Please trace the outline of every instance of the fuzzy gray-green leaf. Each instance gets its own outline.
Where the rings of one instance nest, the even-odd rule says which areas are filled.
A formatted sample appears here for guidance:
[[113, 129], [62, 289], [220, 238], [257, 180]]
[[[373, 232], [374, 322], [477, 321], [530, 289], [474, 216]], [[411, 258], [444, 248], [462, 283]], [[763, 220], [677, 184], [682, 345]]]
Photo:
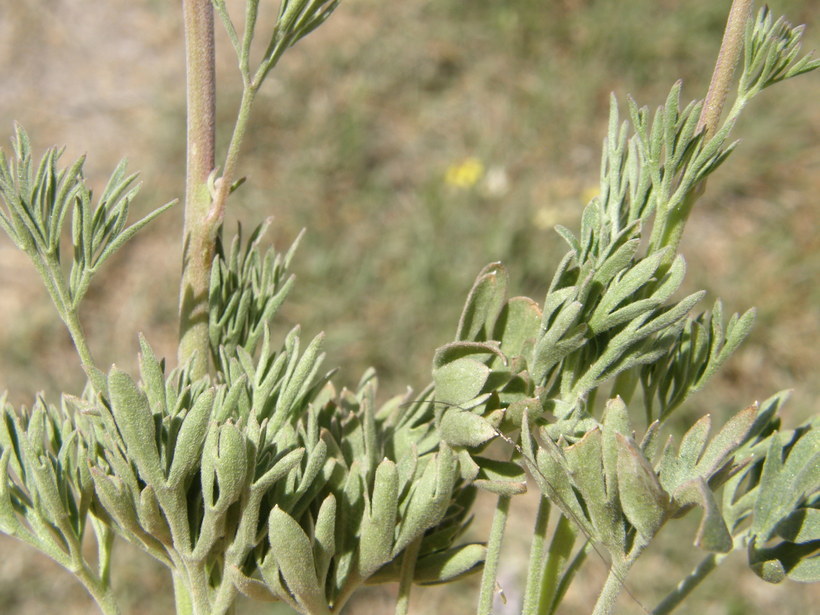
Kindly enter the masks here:
[[136, 464], [144, 480], [150, 484], [159, 485], [165, 480], [156, 443], [155, 423], [148, 399], [128, 374], [114, 367], [110, 372], [108, 378], [108, 387], [111, 400], [112, 412], [118, 428], [127, 447], [129, 456]]
[[492, 263], [484, 268], [479, 274], [469, 294], [461, 315], [456, 334], [455, 340], [475, 340], [479, 341], [488, 339], [498, 315], [501, 310], [506, 299], [508, 277], [505, 268], [499, 263]]
[[336, 499], [332, 493], [326, 496], [317, 514], [314, 533], [314, 557], [316, 569], [316, 573], [320, 586], [323, 586], [336, 549], [335, 540], [336, 516]]
[[481, 544], [468, 544], [450, 549], [444, 552], [436, 553], [420, 558], [416, 565], [414, 573], [414, 582], [420, 584], [433, 584], [449, 582], [478, 571], [485, 560], [487, 548]]
[[696, 505], [702, 509], [701, 521], [696, 532], [694, 544], [699, 547], [710, 552], [727, 553], [733, 549], [733, 540], [719, 509], [715, 498], [706, 481], [703, 477], [698, 477], [684, 483], [672, 494], [676, 504], [681, 507]]
[[470, 358], [460, 358], [433, 371], [433, 375], [436, 386], [436, 399], [444, 404], [463, 405], [470, 401], [479, 395], [491, 371], [487, 365]]
[[270, 556], [274, 559], [288, 590], [302, 607], [313, 615], [330, 615], [322, 587], [317, 577], [311, 542], [310, 538], [293, 518], [276, 505], [270, 513], [268, 536], [271, 548]]
[[439, 427], [439, 432], [443, 441], [454, 447], [478, 447], [497, 435], [495, 427], [485, 418], [477, 414], [457, 408], [450, 408], [443, 413]]
[[167, 484], [172, 488], [176, 488], [200, 467], [202, 448], [207, 433], [208, 423], [213, 405], [214, 395], [212, 390], [207, 390], [198, 397], [193, 407], [189, 410], [184, 419], [176, 440], [173, 459], [169, 470]]
[[214, 465], [219, 489], [219, 499], [214, 508], [224, 510], [239, 498], [247, 482], [247, 451], [245, 439], [237, 426], [231, 423], [226, 423], [220, 427], [219, 434], [218, 456]]
[[794, 511], [779, 522], [774, 531], [777, 536], [794, 543], [807, 543], [820, 540], [820, 509], [814, 508], [801, 508]]
[[526, 475], [520, 465], [516, 463], [481, 457], [477, 457], [479, 470], [473, 482], [476, 487], [495, 494], [511, 496], [527, 492]]
[[538, 334], [541, 321], [543, 315], [537, 303], [528, 297], [515, 297], [508, 300], [504, 306], [496, 322], [493, 337], [501, 341], [501, 352], [508, 357], [515, 357], [523, 354], [527, 343], [536, 338]]
[[364, 578], [371, 576], [376, 570], [390, 560], [396, 526], [399, 494], [398, 489], [398, 476], [396, 464], [386, 458], [377, 467], [369, 510], [362, 523], [359, 547], [359, 574]]
[[655, 473], [638, 448], [632, 444], [630, 440], [618, 433], [616, 439], [618, 447], [618, 483], [621, 506], [626, 517], [641, 535], [646, 538], [652, 538], [664, 523], [669, 504], [669, 496], [661, 486]]
[[[274, 484], [280, 480], [304, 458], [305, 448], [300, 448], [291, 451], [281, 458], [275, 464], [253, 483], [252, 488], [254, 492], [266, 493]], [[320, 441], [319, 445], [313, 448], [316, 455], [317, 463], [316, 467], [320, 469], [327, 455], [322, 456], [322, 451], [327, 449], [324, 442]]]

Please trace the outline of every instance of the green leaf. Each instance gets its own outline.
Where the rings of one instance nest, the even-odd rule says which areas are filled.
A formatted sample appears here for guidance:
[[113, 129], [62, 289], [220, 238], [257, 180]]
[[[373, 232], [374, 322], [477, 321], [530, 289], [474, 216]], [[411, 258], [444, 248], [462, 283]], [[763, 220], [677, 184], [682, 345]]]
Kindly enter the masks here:
[[376, 469], [373, 491], [369, 506], [362, 523], [358, 566], [359, 573], [364, 579], [370, 576], [391, 559], [391, 554], [397, 521], [398, 501], [399, 496], [398, 485], [398, 475], [395, 463], [385, 458]]
[[579, 441], [565, 449], [566, 462], [570, 470], [574, 487], [581, 495], [589, 518], [595, 530], [592, 538], [603, 543], [611, 550], [616, 549], [618, 553], [623, 553], [625, 536], [623, 529], [623, 518], [616, 496], [616, 485], [607, 485], [605, 468], [603, 458], [602, 431], [596, 427], [585, 434]]
[[[252, 484], [252, 491], [262, 494], [266, 493], [277, 482], [286, 476], [292, 469], [298, 465], [304, 456], [305, 452], [305, 448], [299, 448], [289, 452], [281, 458], [269, 469]], [[326, 459], [326, 444], [321, 440], [311, 453], [313, 462], [312, 467], [316, 468], [317, 474]]]
[[683, 507], [690, 505], [696, 505], [701, 507], [703, 512], [699, 526], [696, 532], [694, 544], [699, 547], [708, 551], [722, 553], [729, 553], [733, 547], [733, 540], [719, 509], [712, 492], [703, 477], [698, 477], [684, 483], [673, 492], [673, 499], [677, 505]]
[[484, 342], [476, 342], [459, 341], [452, 342], [438, 348], [434, 354], [433, 365], [433, 369], [436, 370], [459, 359], [469, 357], [480, 357], [495, 356], [499, 358], [502, 362], [506, 364], [507, 360], [505, 355], [500, 351], [498, 342], [494, 341]]
[[479, 274], [468, 296], [460, 318], [456, 334], [455, 340], [481, 341], [489, 339], [497, 317], [503, 307], [506, 297], [508, 281], [506, 270], [500, 263], [493, 263], [486, 266]]
[[156, 491], [148, 484], [140, 493], [138, 509], [138, 517], [142, 528], [150, 535], [168, 547], [172, 547], [174, 543], [172, 537], [170, 528], [157, 499]]
[[434, 370], [433, 375], [436, 388], [436, 400], [444, 404], [457, 405], [465, 405], [478, 396], [481, 392], [491, 372], [489, 366], [470, 358], [461, 358], [446, 364]]
[[185, 416], [174, 447], [173, 458], [168, 474], [167, 485], [172, 488], [176, 488], [189, 478], [200, 466], [202, 449], [207, 432], [209, 418], [213, 407], [214, 395], [212, 390], [208, 390], [198, 396], [193, 406]]
[[450, 408], [443, 413], [439, 425], [439, 432], [443, 441], [454, 447], [478, 447], [498, 435], [495, 427], [486, 419], [478, 414], [458, 408]]
[[774, 534], [794, 543], [807, 543], [820, 540], [820, 511], [816, 508], [800, 508], [785, 517], [775, 526]]
[[477, 474], [472, 483], [480, 489], [499, 495], [512, 496], [527, 492], [526, 475], [520, 465], [516, 463], [481, 457], [474, 457], [479, 469]]
[[414, 573], [414, 582], [424, 585], [447, 583], [464, 577], [481, 569], [485, 560], [487, 549], [483, 544], [468, 544], [422, 557], [417, 561]]
[[[268, 557], [273, 559], [289, 591], [298, 603], [306, 611], [316, 615], [331, 615], [317, 574], [310, 538], [293, 518], [275, 505], [270, 514], [268, 525], [269, 529], [270, 553]], [[266, 568], [263, 564], [263, 574]]]
[[336, 549], [335, 540], [336, 518], [336, 499], [332, 493], [327, 495], [323, 501], [316, 518], [314, 534], [314, 557], [316, 565], [316, 574], [321, 586], [323, 586]]
[[495, 329], [493, 333], [493, 338], [501, 341], [501, 352], [508, 357], [513, 357], [523, 355], [528, 345], [534, 342], [539, 332], [540, 324], [543, 315], [537, 303], [528, 297], [513, 297], [506, 302], [495, 324]]
[[246, 485], [248, 469], [247, 459], [248, 453], [245, 438], [237, 426], [229, 422], [219, 427], [218, 450], [214, 464], [220, 496], [214, 506], [215, 509], [223, 511], [231, 504], [239, 499]]
[[670, 502], [668, 494], [661, 486], [657, 476], [638, 448], [625, 436], [617, 433], [618, 459], [617, 466], [618, 484], [621, 506], [626, 518], [645, 539], [653, 537], [665, 521]]
[[395, 558], [414, 540], [439, 523], [445, 514], [458, 473], [456, 459], [449, 447], [444, 446], [426, 466], [422, 474], [412, 482], [409, 502], [399, 527], [398, 535], [394, 544], [391, 556]]
[[148, 484], [159, 485], [164, 483], [164, 476], [157, 447], [154, 418], [147, 397], [127, 373], [113, 367], [109, 373], [108, 382], [112, 413], [119, 431], [127, 448], [129, 458], [136, 464], [141, 476]]

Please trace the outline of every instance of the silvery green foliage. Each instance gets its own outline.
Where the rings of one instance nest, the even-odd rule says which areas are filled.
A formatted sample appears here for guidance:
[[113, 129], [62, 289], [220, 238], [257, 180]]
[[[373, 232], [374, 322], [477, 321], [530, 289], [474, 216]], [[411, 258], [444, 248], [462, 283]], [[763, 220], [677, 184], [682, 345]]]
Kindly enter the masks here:
[[[106, 374], [95, 366], [82, 336], [76, 310], [100, 264], [167, 206], [126, 227], [127, 210], [138, 188], [120, 163], [96, 205], [82, 175], [82, 160], [60, 169], [59, 150], [49, 150], [35, 169], [26, 133], [18, 128], [10, 160], [0, 151], [0, 227], [32, 258], [77, 346], [91, 384], [80, 398], [64, 395], [58, 407], [40, 399], [18, 412], [0, 397], [0, 529], [46, 553], [77, 576], [106, 613], [118, 612], [111, 590], [110, 559], [114, 533], [139, 546], [172, 572], [180, 603], [196, 613], [229, 613], [239, 592], [261, 600], [279, 600], [306, 614], [338, 613], [363, 583], [450, 582], [491, 563], [501, 536], [492, 535], [490, 544], [460, 544], [478, 488], [493, 492], [503, 502], [525, 491], [528, 470], [544, 498], [534, 535], [524, 613], [553, 613], [584, 560], [593, 549], [610, 562], [614, 589], [622, 589], [629, 568], [665, 525], [695, 509], [701, 519], [692, 541], [709, 556], [746, 549], [751, 568], [767, 582], [820, 580], [817, 555], [820, 473], [817, 418], [792, 431], [782, 430], [776, 415], [784, 394], [742, 410], [717, 430], [705, 414], [678, 440], [661, 437], [664, 422], [723, 365], [750, 332], [754, 311], [725, 318], [720, 300], [707, 312], [691, 315], [705, 293], [679, 294], [686, 268], [676, 244], [701, 184], [733, 151], [728, 135], [747, 100], [773, 83], [818, 67], [820, 61], [798, 57], [801, 30], [762, 11], [749, 28], [737, 99], [724, 125], [706, 138], [698, 125], [702, 104], [680, 105], [680, 83], [654, 114], [630, 101], [625, 123], [613, 98], [602, 158], [600, 194], [585, 208], [579, 233], [557, 229], [570, 248], [554, 272], [542, 305], [527, 297], [509, 297], [506, 269], [497, 262], [482, 269], [468, 296], [453, 340], [433, 356], [433, 383], [419, 394], [394, 397], [378, 405], [376, 372], [368, 371], [355, 389], [336, 391], [323, 367], [322, 334], [303, 344], [298, 326], [277, 343], [268, 326], [294, 284], [288, 270], [296, 244], [283, 255], [260, 245], [267, 224], [216, 249], [209, 294], [209, 342], [214, 374], [194, 380], [185, 364], [169, 371], [142, 337], [139, 379], [113, 366]], [[337, 6], [336, 0], [283, 1], [268, 47], [253, 75], [249, 59], [259, 2], [249, 0], [240, 35], [222, 2], [213, 2], [237, 53], [246, 88], [254, 92], [282, 53], [322, 22]], [[71, 209], [72, 265], [67, 278], [61, 269], [63, 227]], [[702, 576], [698, 570], [656, 612], [668, 612]], [[89, 523], [98, 541], [98, 556], [89, 561], [80, 548]], [[500, 438], [511, 445], [509, 460], [486, 454], [486, 446]], [[549, 501], [562, 513], [548, 541]]]
[[[33, 407], [16, 412], [2, 395], [0, 399], [0, 452], [0, 530], [33, 546], [73, 573], [85, 586], [98, 602], [105, 603], [110, 587], [108, 550], [113, 533], [104, 520], [89, 513], [95, 506], [93, 483], [86, 460], [90, 452], [80, 434], [85, 419], [66, 407], [71, 403], [65, 398], [60, 409], [38, 398]], [[89, 520], [100, 548], [97, 562], [88, 561], [82, 547]]]
[[[611, 563], [612, 576], [622, 586], [625, 573], [666, 522], [699, 508], [702, 518], [693, 543], [704, 550], [725, 553], [748, 543], [750, 565], [765, 580], [778, 581], [787, 575], [804, 581], [817, 580], [818, 500], [817, 442], [811, 424], [790, 435], [774, 433], [754, 449], [761, 460], [759, 486], [748, 468], [748, 449], [762, 428], [772, 404], [739, 412], [708, 442], [711, 420], [707, 414], [692, 426], [676, 448], [669, 440], [659, 453], [658, 435], [664, 421], [693, 393], [701, 389], [748, 335], [754, 319], [754, 310], [725, 319], [719, 299], [709, 313], [689, 316], [705, 293], [701, 292], [675, 299], [685, 276], [685, 262], [676, 251], [680, 233], [703, 180], [720, 166], [735, 147], [728, 135], [745, 103], [766, 86], [820, 66], [808, 56], [798, 60], [800, 29], [772, 19], [765, 8], [747, 31], [745, 64], [736, 102], [725, 124], [705, 139], [698, 124], [702, 105], [698, 101], [681, 108], [679, 82], [653, 116], [629, 100], [630, 123], [621, 123], [614, 97], [601, 166], [601, 193], [585, 208], [579, 235], [557, 228], [571, 249], [557, 267], [542, 307], [526, 297], [507, 298], [507, 276], [501, 264], [488, 265], [477, 277], [464, 308], [454, 342], [438, 350], [434, 361], [435, 399], [445, 407], [438, 419], [442, 439], [461, 453], [468, 451], [480, 466], [479, 452], [502, 432], [519, 439], [514, 455], [533, 475], [541, 491], [577, 529], [559, 523], [551, 547], [536, 546], [531, 566], [543, 567], [532, 579], [524, 612], [553, 612], [589, 548], [582, 548], [573, 561], [568, 555], [579, 532]], [[644, 437], [638, 442], [625, 402], [641, 384]], [[721, 510], [716, 490], [732, 477], [745, 478], [741, 508], [729, 498]], [[596, 395], [604, 385], [620, 396], [603, 403], [602, 417]], [[555, 576], [556, 565], [543, 564], [551, 558], [565, 570], [562, 577]], [[753, 520], [749, 531], [737, 526], [750, 515]], [[773, 497], [776, 489], [789, 490], [789, 498]], [[761, 546], [776, 537], [784, 540], [774, 547]], [[727, 492], [741, 488], [735, 481]]]
[[278, 16], [263, 55], [254, 71], [251, 67], [251, 46], [255, 36], [260, 0], [246, 0], [243, 27], [239, 32], [229, 13], [225, 0], [213, 0], [213, 6], [227, 33], [239, 61], [239, 68], [246, 86], [253, 90], [257, 89], [285, 51], [314, 30], [327, 20], [339, 4], [340, 0], [282, 0], [279, 4]]
[[[9, 159], [0, 149], [0, 195], [6, 211], [0, 210], [0, 225], [13, 242], [31, 258], [53, 296], [57, 291], [54, 286], [66, 286], [66, 292], [59, 299], [66, 304], [62, 309], [76, 309], [84, 297], [93, 276], [107, 259], [148, 223], [174, 203], [169, 203], [130, 226], [126, 226], [129, 208], [140, 187], [135, 181], [137, 174], [126, 175], [126, 164], [123, 160], [115, 169], [96, 204], [92, 204], [93, 195], [83, 176], [84, 158], [80, 158], [67, 168], [57, 166], [63, 150], [54, 148], [48, 150], [38, 164], [33, 163], [29, 135], [18, 125], [13, 141], [13, 156]], [[71, 255], [60, 252], [69, 211], [71, 215]], [[67, 256], [71, 257], [71, 270], [66, 281], [59, 263]]]

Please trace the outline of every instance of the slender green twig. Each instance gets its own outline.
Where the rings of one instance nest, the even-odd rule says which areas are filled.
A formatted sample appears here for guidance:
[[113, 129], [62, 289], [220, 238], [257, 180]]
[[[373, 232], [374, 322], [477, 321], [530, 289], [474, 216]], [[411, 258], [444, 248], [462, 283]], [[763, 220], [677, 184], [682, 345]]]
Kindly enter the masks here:
[[665, 615], [671, 612], [714, 570], [718, 567], [727, 554], [710, 553], [700, 562], [690, 574], [677, 585], [675, 589], [671, 592], [651, 611], [652, 615]]
[[573, 525], [568, 516], [562, 514], [554, 531], [547, 553], [547, 558], [542, 567], [538, 593], [538, 608], [537, 613], [552, 613], [560, 602], [561, 596], [561, 590], [562, 570], [564, 570], [564, 579], [568, 573], [573, 576], [577, 569], [570, 571], [564, 569], [579, 531], [578, 526]]
[[71, 300], [71, 296], [67, 283], [61, 274], [59, 259], [55, 252], [44, 256], [36, 255], [32, 260], [59, 314], [65, 325], [74, 344], [86, 375], [96, 390], [101, 393], [106, 391], [106, 381], [105, 376], [95, 363], [89, 346], [75, 305]]
[[512, 497], [507, 495], [503, 495], [498, 498], [487, 547], [487, 551], [480, 589], [477, 613], [479, 615], [491, 615], [492, 607], [495, 591], [498, 568], [502, 543]]
[[549, 499], [542, 495], [539, 500], [539, 505], [534, 528], [534, 534], [530, 552], [524, 596], [523, 600], [522, 613], [534, 613], [538, 600], [542, 567], [544, 560], [544, 552], [546, 548], [546, 538], [551, 507]]
[[423, 536], [419, 536], [406, 547], [402, 561], [399, 586], [399, 590], [395, 610], [395, 615], [407, 615], [409, 608], [409, 602], [418, 554], [420, 549]]
[[221, 227], [226, 204], [236, 172], [241, 145], [247, 128], [253, 102], [257, 91], [255, 87], [249, 85], [244, 88], [238, 112], [237, 118], [225, 158], [221, 177], [215, 182], [212, 205], [208, 214], [208, 226], [215, 232]]
[[614, 563], [610, 568], [609, 573], [594, 608], [592, 615], [608, 615], [614, 612], [617, 599], [624, 587], [623, 582], [627, 569], [626, 566], [616, 566]]

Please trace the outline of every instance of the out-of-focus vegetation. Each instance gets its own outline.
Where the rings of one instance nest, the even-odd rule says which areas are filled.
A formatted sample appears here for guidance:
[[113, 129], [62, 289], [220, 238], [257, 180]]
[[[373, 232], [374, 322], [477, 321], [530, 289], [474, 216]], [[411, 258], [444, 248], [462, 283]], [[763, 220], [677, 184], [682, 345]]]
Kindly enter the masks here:
[[[330, 363], [342, 366], [337, 383], [353, 385], [367, 365], [379, 369], [384, 393], [426, 385], [433, 348], [451, 339], [464, 296], [479, 269], [492, 259], [505, 261], [517, 292], [540, 297], [563, 250], [552, 225], [577, 226], [582, 206], [595, 192], [610, 91], [632, 94], [640, 104], [659, 105], [673, 80], [684, 79], [684, 100], [705, 94], [729, 2], [656, 0], [404, 0], [345, 0], [333, 19], [285, 57], [256, 108], [242, 163], [249, 179], [232, 200], [228, 225], [275, 216], [271, 238], [283, 246], [308, 227], [294, 265], [300, 280], [280, 316], [283, 329], [300, 322], [309, 335], [326, 329]], [[752, 338], [709, 387], [717, 415], [790, 386], [796, 390], [786, 414], [795, 421], [816, 409], [820, 290], [820, 209], [816, 206], [820, 185], [820, 79], [811, 74], [761, 96], [736, 130], [744, 143], [712, 180], [692, 217], [682, 248], [688, 262], [687, 289], [706, 288], [721, 296], [729, 312], [757, 305], [760, 315]], [[146, 181], [142, 203], [164, 202], [183, 193], [184, 102], [181, 27], [178, 3], [140, 0], [101, 3], [90, 0], [30, 0], [0, 5], [0, 134], [11, 134], [13, 119], [24, 124], [38, 147], [67, 143], [67, 157], [91, 151], [87, 169], [101, 178], [125, 155]], [[111, 262], [89, 296], [87, 309], [101, 311], [117, 322], [96, 321], [89, 335], [101, 364], [136, 365], [137, 331], [146, 331], [154, 348], [174, 357], [181, 210], [167, 214]], [[83, 381], [67, 337], [24, 257], [3, 240], [0, 244], [0, 383], [15, 403], [29, 403], [36, 390], [77, 390]], [[39, 613], [60, 599], [65, 613], [88, 613], [89, 602], [68, 575], [4, 536], [0, 581], [0, 612]], [[693, 613], [768, 613], [774, 600], [790, 600], [791, 612], [808, 612], [816, 588], [764, 586], [746, 570], [739, 578], [724, 569], [688, 604]], [[132, 588], [134, 613], [169, 612], [171, 589], [128, 548], [117, 557], [134, 559]], [[820, 12], [814, 0], [780, 0], [769, 3], [795, 23], [808, 22], [807, 46], [820, 47]], [[473, 607], [456, 588], [422, 593], [417, 612], [444, 611], [442, 598], [452, 593], [450, 611], [469, 613]], [[229, 52], [220, 57], [225, 88], [219, 92], [219, 112], [231, 119], [239, 93]], [[629, 582], [635, 594], [658, 595], [648, 561]], [[37, 588], [59, 583], [53, 594], [18, 582], [33, 568], [43, 571]], [[590, 603], [581, 596], [567, 603], [586, 613]], [[124, 326], [134, 335], [114, 338], [113, 331]]]

